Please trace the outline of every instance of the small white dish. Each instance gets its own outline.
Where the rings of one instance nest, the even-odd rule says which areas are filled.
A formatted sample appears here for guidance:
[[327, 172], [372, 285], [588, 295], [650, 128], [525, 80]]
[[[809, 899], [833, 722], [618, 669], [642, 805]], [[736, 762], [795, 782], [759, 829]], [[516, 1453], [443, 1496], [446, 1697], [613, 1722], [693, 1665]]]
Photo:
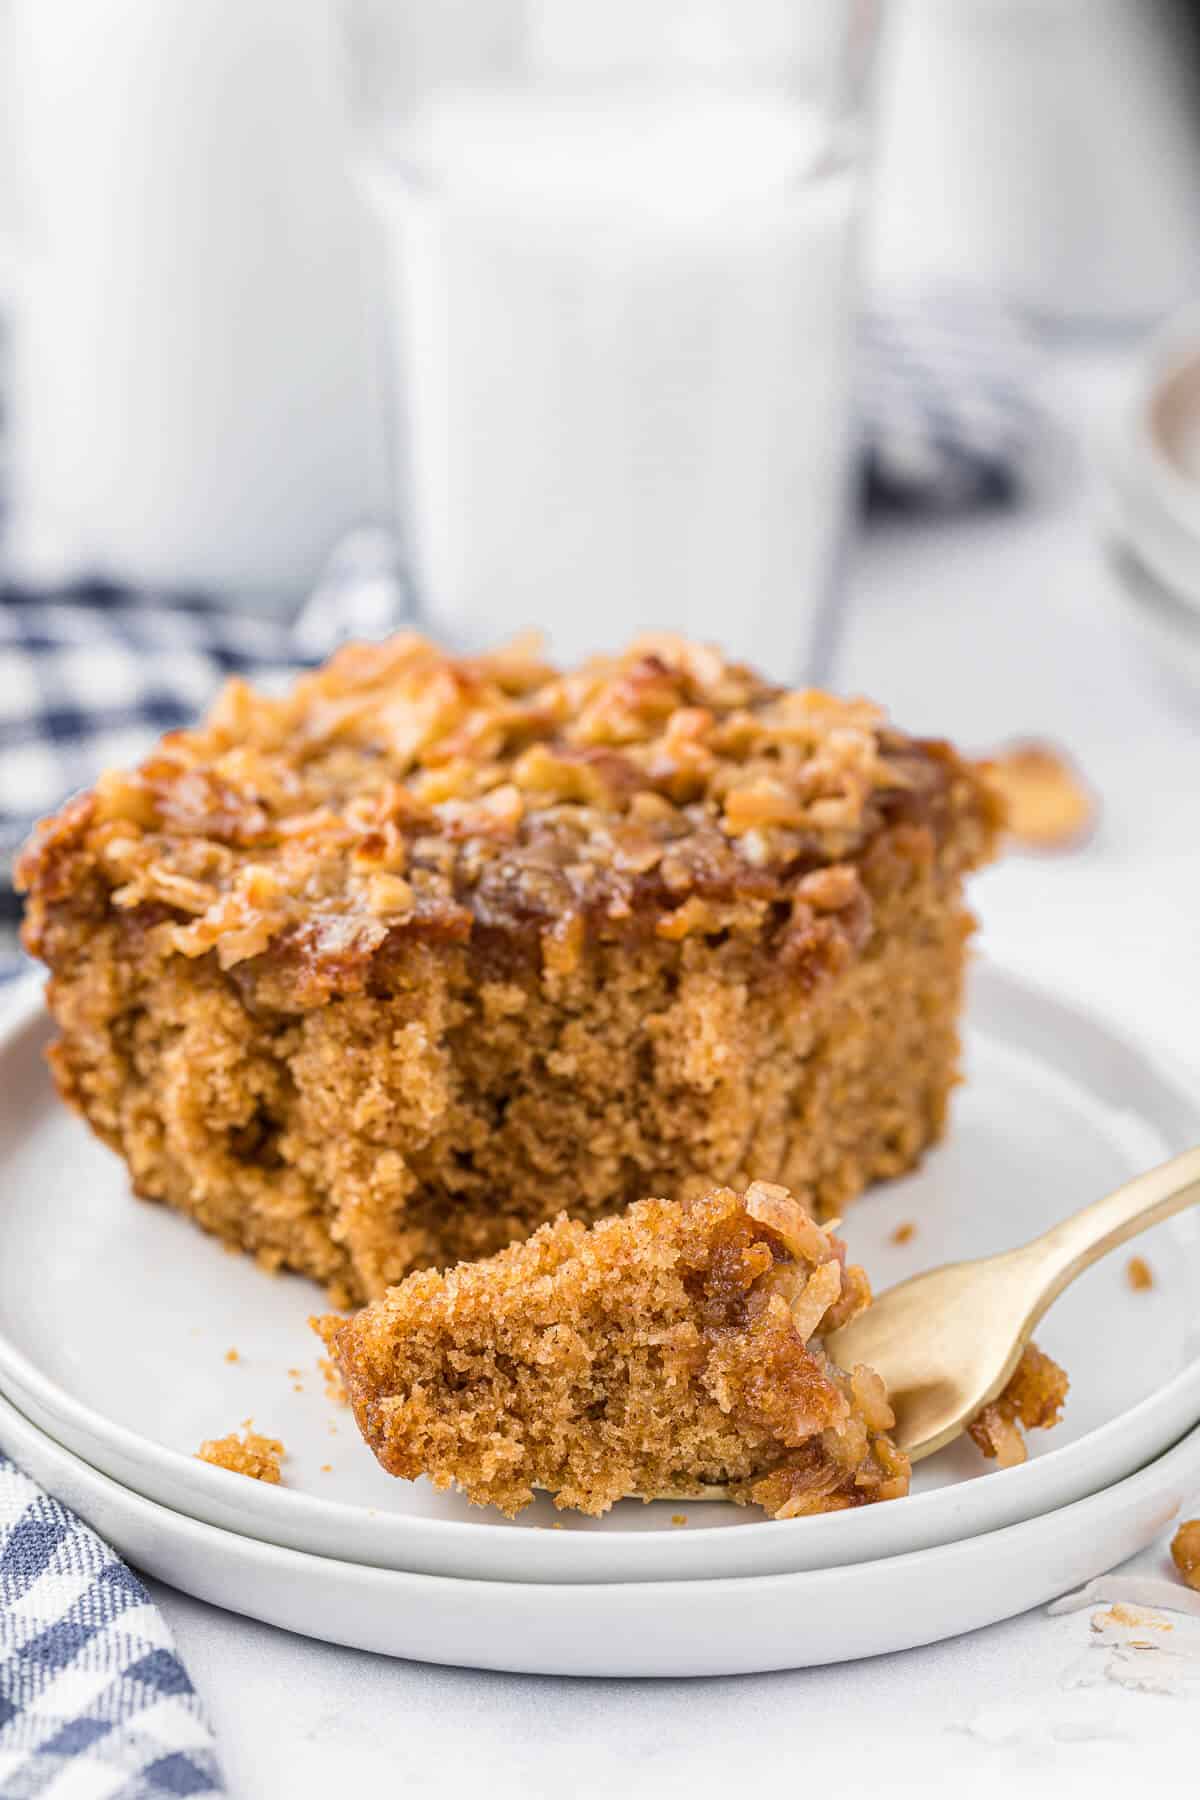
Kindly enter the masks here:
[[[1134, 1472], [1200, 1420], [1196, 1325], [1200, 1312], [1200, 1215], [1183, 1215], [1140, 1244], [1158, 1278], [1149, 1294], [1130, 1290], [1119, 1255], [1089, 1273], [1053, 1310], [1037, 1337], [1070, 1370], [1073, 1386], [1062, 1426], [1034, 1437], [1027, 1465], [999, 1472], [963, 1442], [918, 1468], [912, 1497], [900, 1503], [799, 1521], [768, 1523], [755, 1511], [717, 1504], [623, 1502], [601, 1521], [556, 1512], [544, 1497], [513, 1523], [458, 1498], [384, 1476], [359, 1438], [349, 1413], [327, 1399], [307, 1316], [324, 1306], [318, 1289], [294, 1276], [272, 1280], [165, 1209], [132, 1201], [123, 1167], [55, 1099], [39, 1053], [49, 1034], [36, 989], [21, 997], [0, 1036], [0, 1388], [40, 1429], [135, 1492], [217, 1527], [309, 1553], [384, 1567], [476, 1579], [577, 1583], [755, 1576], [881, 1559], [995, 1530], [1070, 1503]], [[1200, 1136], [1188, 1086], [1110, 1027], [985, 965], [973, 971], [967, 1084], [956, 1098], [952, 1133], [915, 1175], [878, 1189], [851, 1208], [845, 1226], [851, 1249], [881, 1289], [928, 1264], [1007, 1248]], [[285, 1486], [271, 1488], [196, 1461], [202, 1439], [226, 1434], [247, 1417], [286, 1445]], [[898, 1247], [891, 1234], [904, 1221], [916, 1222], [913, 1240]]]
[[851, 1566], [742, 1579], [600, 1583], [471, 1581], [384, 1569], [296, 1552], [212, 1527], [146, 1500], [89, 1467], [0, 1400], [0, 1443], [31, 1475], [85, 1519], [136, 1568], [212, 1604], [323, 1641], [435, 1663], [535, 1674], [623, 1677], [670, 1677], [739, 1674], [826, 1664], [923, 1645], [1008, 1618], [1074, 1588], [1145, 1548], [1171, 1520], [1200, 1480], [1200, 1428], [1131, 1478], [1071, 1506], [958, 1543]]
[[1193, 304], [1174, 316], [1152, 336], [1142, 355], [1131, 401], [1109, 459], [1113, 522], [1118, 539], [1133, 559], [1195, 624], [1200, 624], [1200, 304]]

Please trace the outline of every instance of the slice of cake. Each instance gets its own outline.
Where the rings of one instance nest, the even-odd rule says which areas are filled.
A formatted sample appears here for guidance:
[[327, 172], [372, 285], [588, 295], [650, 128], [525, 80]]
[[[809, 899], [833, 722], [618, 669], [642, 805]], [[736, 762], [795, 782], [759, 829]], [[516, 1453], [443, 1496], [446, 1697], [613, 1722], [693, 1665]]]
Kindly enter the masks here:
[[592, 1221], [649, 1192], [677, 1196], [715, 1182], [782, 1181], [823, 1217], [837, 1212], [869, 1181], [906, 1170], [942, 1129], [954, 1080], [967, 914], [961, 878], [991, 852], [998, 805], [981, 775], [944, 743], [905, 737], [870, 704], [780, 688], [702, 647], [658, 636], [562, 675], [520, 646], [466, 661], [408, 635], [377, 646], [350, 646], [280, 699], [232, 683], [200, 729], [170, 734], [137, 770], [108, 776], [42, 826], [19, 866], [28, 897], [25, 943], [50, 967], [49, 1003], [61, 1031], [51, 1059], [62, 1093], [127, 1162], [135, 1191], [184, 1211], [233, 1244], [322, 1280], [338, 1302], [370, 1299], [410, 1271], [492, 1252], [564, 1211]]
[[487, 1261], [413, 1275], [350, 1321], [331, 1316], [316, 1322], [340, 1369], [364, 1438], [389, 1474], [460, 1487], [470, 1500], [515, 1513], [545, 1487], [560, 1505], [598, 1515], [623, 1496], [701, 1496], [714, 1485], [778, 1518], [847, 1508], [906, 1494], [909, 1465], [887, 1434], [894, 1421], [881, 1378], [865, 1366], [843, 1372], [823, 1352], [820, 1339], [870, 1303], [864, 1272], [844, 1264], [844, 1248], [782, 1187], [755, 1182], [743, 1196], [725, 1187], [692, 1201], [646, 1200], [590, 1228], [562, 1217]]

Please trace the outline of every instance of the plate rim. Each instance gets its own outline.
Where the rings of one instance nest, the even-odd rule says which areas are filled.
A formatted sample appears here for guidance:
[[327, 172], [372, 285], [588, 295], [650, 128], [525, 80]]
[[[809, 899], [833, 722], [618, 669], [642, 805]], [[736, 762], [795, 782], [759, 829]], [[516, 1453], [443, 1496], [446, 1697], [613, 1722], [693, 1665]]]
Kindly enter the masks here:
[[[190, 1496], [188, 1515], [216, 1530], [230, 1529], [295, 1554], [331, 1555], [262, 1533], [328, 1530], [379, 1516], [370, 1509], [279, 1486], [243, 1493], [234, 1476], [115, 1421], [47, 1376], [0, 1330], [0, 1396], [43, 1414], [33, 1425], [57, 1443], [60, 1425], [111, 1446], [123, 1463], [155, 1472]], [[1052, 1488], [1081, 1451], [1130, 1432], [1131, 1427], [1185, 1399], [1191, 1421], [1200, 1425], [1200, 1352], [1157, 1390], [1069, 1444], [1047, 1450], [1026, 1465], [987, 1472], [994, 1517], [929, 1542], [963, 1505], [964, 1487], [954, 1485], [910, 1496], [889, 1531], [873, 1518], [876, 1508], [806, 1519], [804, 1545], [819, 1558], [800, 1572], [877, 1559], [877, 1551], [855, 1554], [855, 1545], [873, 1532], [918, 1541], [884, 1551], [891, 1558], [1003, 1529], [1078, 1501], [1049, 1498], [1018, 1518], [1018, 1494], [1036, 1485]], [[685, 1533], [656, 1533], [613, 1528], [601, 1533], [537, 1534], [538, 1563], [560, 1570], [554, 1585], [599, 1584], [697, 1579], [686, 1572], [650, 1577], [636, 1571], [640, 1563], [698, 1561], [708, 1547], [725, 1558], [737, 1555], [727, 1527], [695, 1525]], [[1070, 1019], [1134, 1058], [1200, 1136], [1200, 1111], [1185, 1067], [1170, 1052], [1152, 1051], [1140, 1033], [1072, 994], [1063, 995], [992, 957], [975, 957], [970, 974], [1015, 1000]], [[369, 1546], [358, 1566], [434, 1574], [444, 1579], [510, 1580], [503, 1572], [457, 1576], [447, 1570], [455, 1562], [493, 1559], [500, 1572], [515, 1542], [488, 1519], [392, 1514], [411, 1544], [383, 1563]], [[18, 1049], [22, 1036], [50, 1024], [43, 1003], [44, 978], [36, 972], [13, 983], [0, 1014], [0, 1059]], [[750, 1561], [776, 1560], [795, 1573], [795, 1521], [753, 1520], [758, 1554], [743, 1550]], [[151, 1503], [182, 1511], [180, 1504], [102, 1471]], [[587, 1572], [624, 1555], [634, 1568], [626, 1576]], [[767, 1570], [725, 1576], [735, 1580], [766, 1578]], [[246, 1516], [237, 1526], [223, 1522], [235, 1512]], [[202, 1503], [222, 1521], [193, 1510]], [[690, 1550], [660, 1551], [666, 1541]]]
[[[329, 1643], [452, 1666], [578, 1677], [693, 1677], [814, 1666], [917, 1647], [1013, 1617], [1078, 1586], [1105, 1567], [1093, 1567], [1083, 1549], [1084, 1572], [1033, 1582], [1037, 1591], [986, 1603], [985, 1615], [934, 1626], [927, 1616], [912, 1630], [914, 1607], [889, 1609], [883, 1589], [914, 1577], [921, 1593], [958, 1594], [955, 1571], [994, 1567], [1018, 1549], [1024, 1574], [1031, 1543], [1053, 1538], [1067, 1521], [1078, 1552], [1093, 1541], [1088, 1525], [1118, 1508], [1135, 1513], [1134, 1544], [1106, 1562], [1111, 1568], [1147, 1544], [1176, 1517], [1200, 1471], [1200, 1424], [1193, 1427], [1143, 1468], [1076, 1501], [1013, 1525], [903, 1555], [820, 1569], [757, 1575], [615, 1583], [505, 1582], [374, 1567], [265, 1542], [219, 1527], [141, 1495], [58, 1442], [0, 1394], [0, 1442], [27, 1434], [61, 1467], [49, 1480], [31, 1477], [51, 1493], [84, 1482], [87, 1512], [71, 1490], [62, 1502], [109, 1543], [109, 1527], [90, 1523], [97, 1498], [131, 1511], [144, 1527], [141, 1551], [125, 1551], [126, 1525], [113, 1534], [115, 1551], [159, 1580], [227, 1611]], [[610, 1625], [639, 1604], [657, 1624], [677, 1609], [718, 1611], [727, 1601], [726, 1622], [739, 1631], [773, 1618], [777, 1627], [824, 1618], [821, 1602], [844, 1603], [847, 1583], [879, 1590], [872, 1616], [885, 1617], [884, 1641], [841, 1648], [833, 1655], [735, 1656], [733, 1667], [698, 1648], [704, 1642], [724, 1643], [719, 1633], [688, 1634], [689, 1653], [663, 1651], [660, 1633], [649, 1632], [638, 1650], [639, 1668], [563, 1666], [527, 1646], [527, 1629], [537, 1611], [548, 1612], [555, 1642], [572, 1646], [565, 1660], [581, 1662], [575, 1645], [590, 1643], [587, 1614]], [[389, 1620], [422, 1621], [432, 1613], [474, 1632], [473, 1608], [511, 1609], [515, 1619], [504, 1621], [516, 1654], [494, 1655], [432, 1654], [380, 1642], [378, 1632], [329, 1630], [298, 1618], [295, 1605], [265, 1605], [241, 1584], [235, 1601], [165, 1562], [192, 1548], [216, 1569], [231, 1549], [241, 1571], [274, 1573], [294, 1593], [307, 1590], [306, 1576], [319, 1578], [324, 1599], [337, 1587], [346, 1588], [345, 1605], [367, 1596], [387, 1603]]]

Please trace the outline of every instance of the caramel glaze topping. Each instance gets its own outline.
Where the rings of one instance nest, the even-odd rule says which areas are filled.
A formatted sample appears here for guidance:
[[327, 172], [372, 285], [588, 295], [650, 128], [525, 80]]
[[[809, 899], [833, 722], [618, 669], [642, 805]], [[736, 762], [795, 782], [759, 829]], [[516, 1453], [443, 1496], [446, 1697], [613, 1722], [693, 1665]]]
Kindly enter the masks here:
[[125, 919], [153, 955], [216, 956], [221, 966], [260, 975], [266, 957], [300, 1007], [386, 977], [388, 945], [417, 936], [436, 942], [530, 943], [549, 971], [569, 974], [588, 935], [768, 932], [780, 966], [809, 967], [850, 951], [870, 933], [870, 911], [858, 866], [885, 837], [896, 851], [953, 859], [956, 870], [987, 855], [1000, 808], [981, 776], [942, 742], [904, 737], [868, 702], [775, 687], [710, 648], [655, 635], [564, 675], [544, 664], [529, 643], [459, 660], [408, 633], [378, 645], [349, 645], [278, 699], [231, 681], [199, 728], [171, 733], [136, 771], [110, 774], [40, 827], [18, 865], [18, 882], [30, 892], [26, 945], [53, 963], [55, 910]]

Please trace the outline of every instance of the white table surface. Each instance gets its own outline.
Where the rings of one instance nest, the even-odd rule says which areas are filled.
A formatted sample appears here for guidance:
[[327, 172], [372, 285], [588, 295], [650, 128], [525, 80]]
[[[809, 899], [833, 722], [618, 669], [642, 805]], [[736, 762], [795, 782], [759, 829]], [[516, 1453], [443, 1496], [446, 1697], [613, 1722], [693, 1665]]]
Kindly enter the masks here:
[[[563, 1796], [689, 1796], [767, 1788], [848, 1793], [945, 1791], [964, 1779], [975, 1793], [1019, 1786], [1035, 1796], [1076, 1780], [1091, 1794], [1194, 1790], [1200, 1681], [1184, 1697], [1063, 1683], [1088, 1643], [1089, 1613], [1050, 1619], [1040, 1612], [928, 1649], [828, 1669], [700, 1682], [565, 1681], [423, 1667], [321, 1645], [230, 1616], [158, 1586], [154, 1589], [215, 1720], [231, 1793], [239, 1800], [327, 1800], [331, 1793]], [[1094, 526], [1098, 482], [1081, 455], [1043, 505], [940, 524], [901, 522], [873, 528], [860, 551], [837, 684], [881, 697], [901, 722], [981, 749], [1015, 733], [1051, 734], [1069, 744], [1104, 799], [1104, 824], [1089, 848], [1064, 858], [1013, 858], [978, 882], [985, 952], [1112, 1014], [1198, 1067], [1197, 1042], [1200, 713], [1165, 695], [1117, 617]], [[1119, 404], [1125, 359], [1114, 351], [1056, 359], [1047, 392], [1076, 442], [1094, 445]], [[1166, 1570], [1163, 1544], [1135, 1565]], [[1178, 1625], [1200, 1642], [1200, 1620]]]

